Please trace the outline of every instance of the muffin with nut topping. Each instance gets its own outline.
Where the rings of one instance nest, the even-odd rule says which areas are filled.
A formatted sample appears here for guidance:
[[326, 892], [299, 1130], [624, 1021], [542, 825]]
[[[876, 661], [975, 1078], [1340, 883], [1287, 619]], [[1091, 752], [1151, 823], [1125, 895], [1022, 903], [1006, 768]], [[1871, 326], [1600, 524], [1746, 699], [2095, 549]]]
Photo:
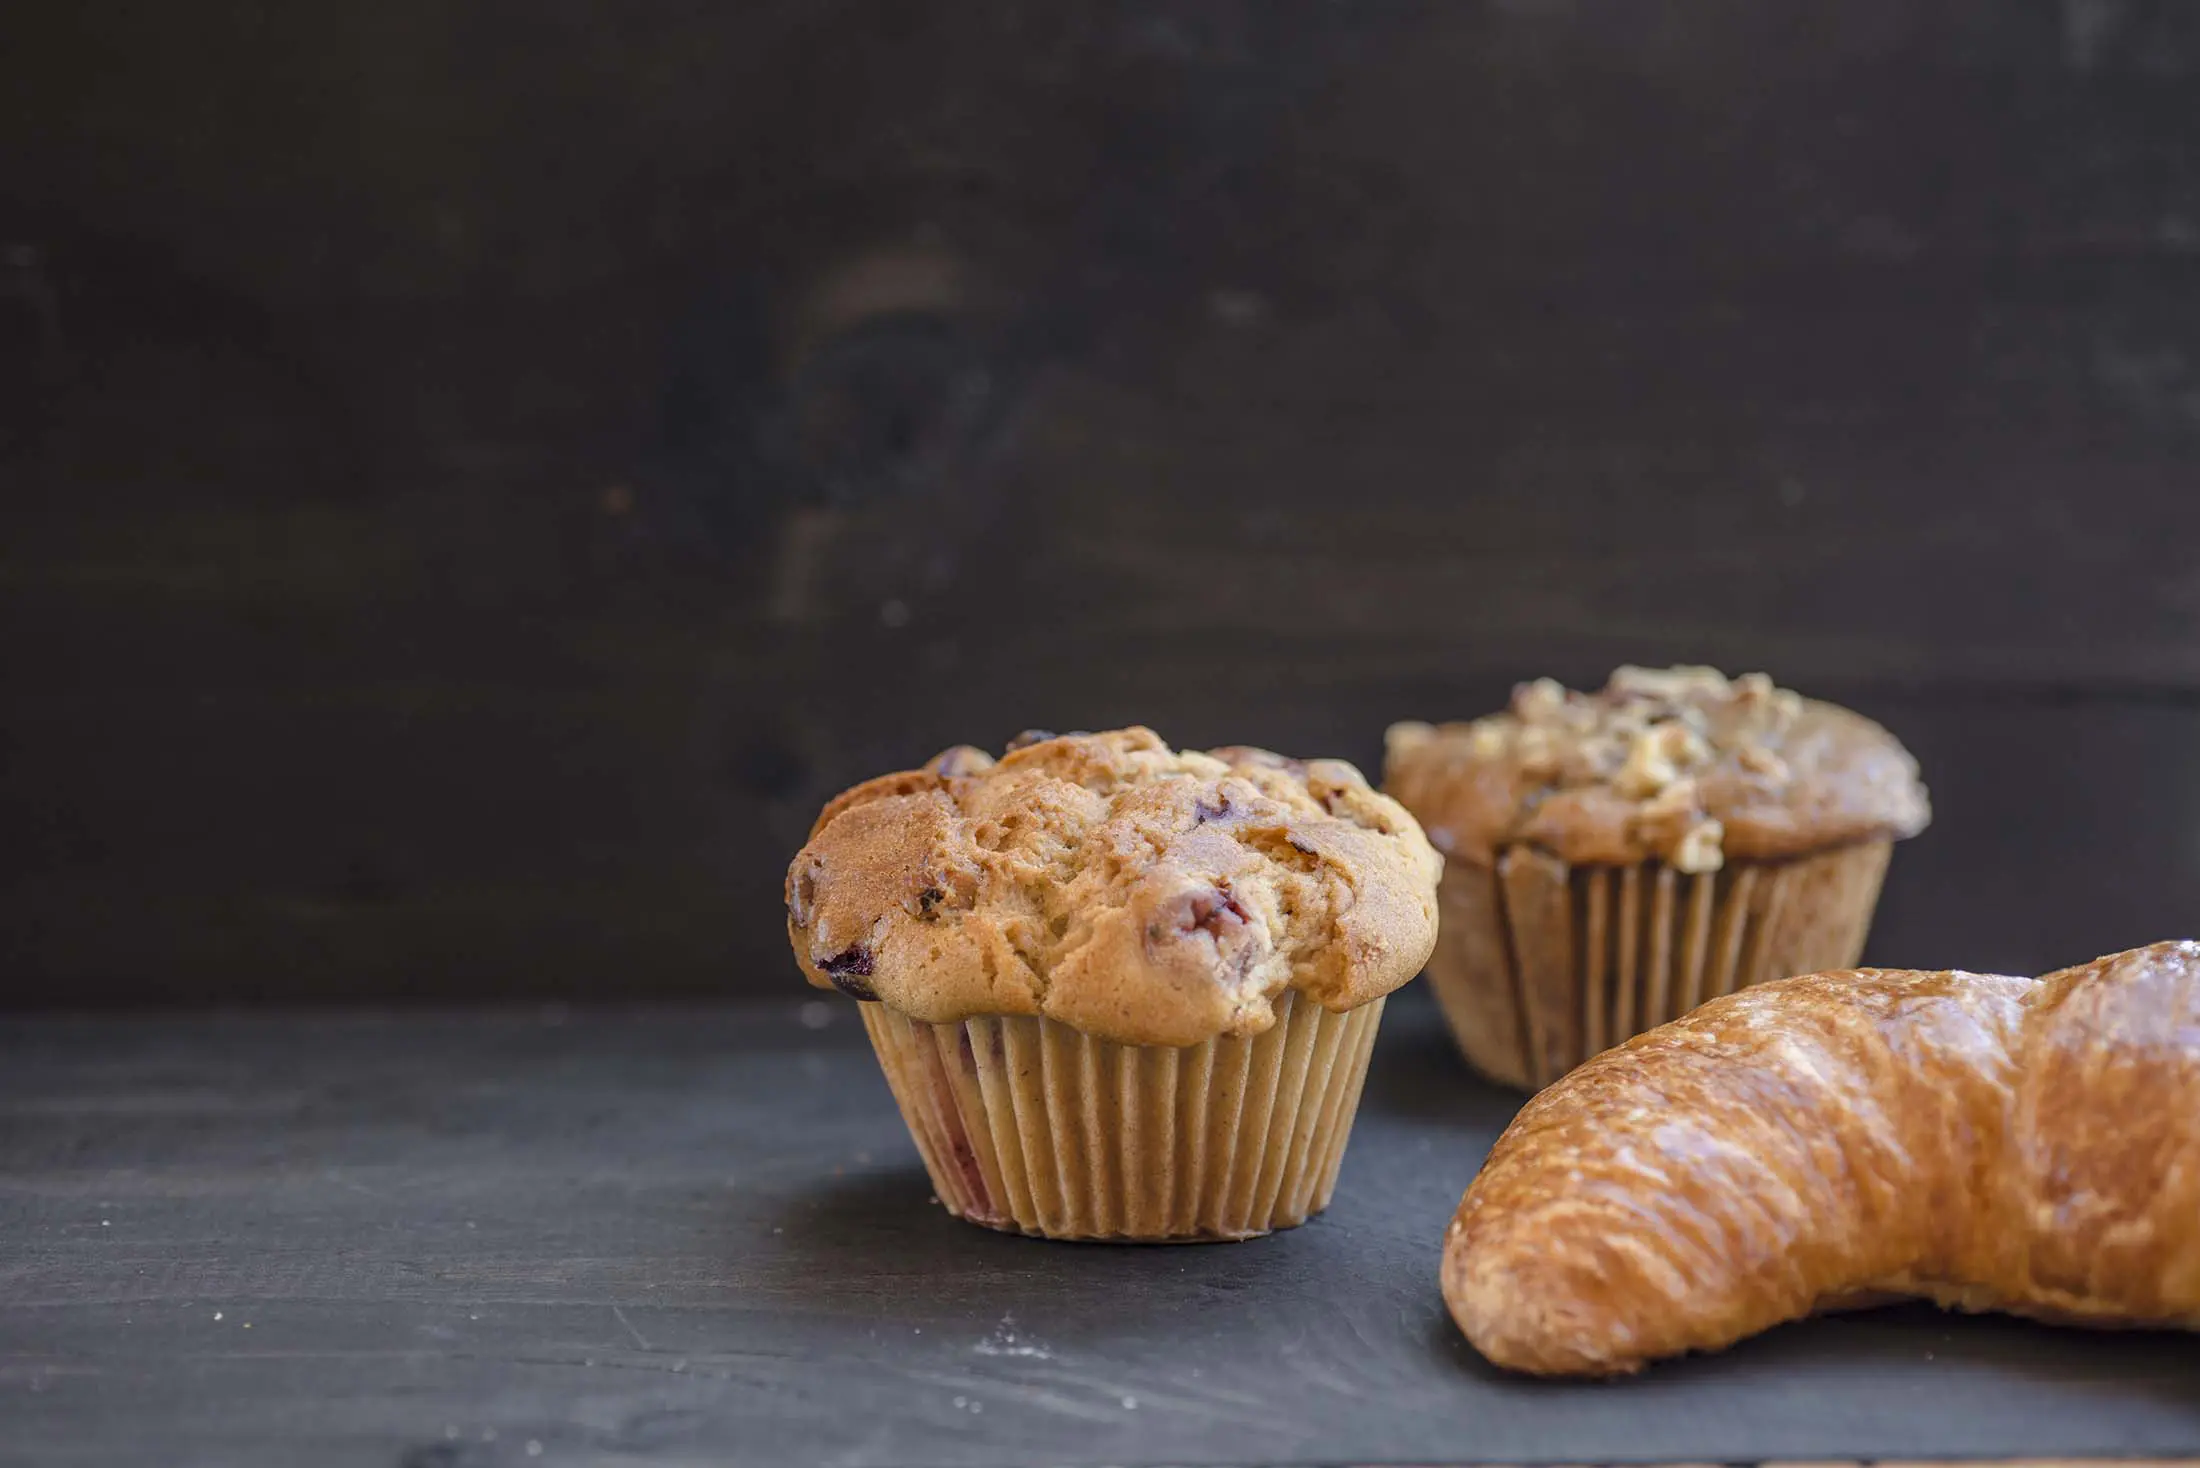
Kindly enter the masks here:
[[1448, 863], [1441, 890], [1442, 935], [1428, 975], [1466, 1058], [1491, 1079], [1537, 1089], [1594, 1054], [1740, 986], [1790, 974], [1853, 966], [1860, 954], [1894, 842], [1923, 830], [1930, 811], [1914, 760], [1885, 729], [1858, 714], [1778, 688], [1762, 673], [1731, 679], [1709, 667], [1619, 668], [1598, 693], [1573, 692], [1546, 678], [1518, 687], [1508, 711], [1462, 724], [1397, 723], [1388, 731], [1384, 786], [1419, 818]]
[[808, 979], [859, 999], [866, 1027], [942, 1203], [957, 1216], [991, 1227], [1062, 1239], [1159, 1240], [1245, 1238], [1302, 1222], [1329, 1202], [1386, 995], [1419, 973], [1435, 942], [1440, 859], [1411, 815], [1341, 760], [1298, 761], [1247, 747], [1175, 752], [1149, 729], [1019, 738], [998, 761], [969, 746], [851, 789], [826, 805], [786, 878], [790, 942]]

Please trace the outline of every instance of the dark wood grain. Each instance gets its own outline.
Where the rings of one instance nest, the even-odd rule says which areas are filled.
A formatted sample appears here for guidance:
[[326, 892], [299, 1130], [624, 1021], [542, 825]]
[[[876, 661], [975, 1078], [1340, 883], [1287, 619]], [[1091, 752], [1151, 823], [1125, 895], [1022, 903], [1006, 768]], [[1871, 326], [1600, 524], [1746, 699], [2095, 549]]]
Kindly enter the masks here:
[[374, 9], [33, 3], [0, 77], [0, 827], [0, 1004], [765, 992], [785, 981], [771, 909], [781, 864], [825, 796], [951, 742], [1140, 719], [1181, 741], [1250, 740], [1371, 760], [1388, 719], [1479, 712], [1519, 676], [1596, 677], [1620, 658], [1710, 660], [1858, 702], [1928, 750], [1945, 820], [1896, 871], [1879, 956], [2038, 966], [2199, 926], [2186, 820], [2200, 695], [2200, 156], [2186, 145], [2200, 64], [2197, 12], [2138, 0], [1851, 0], [1769, 13], [1731, 0], [1667, 7], [1068, 0], [1041, 17], [987, 6], [399, 4]]
[[[163, 730], [157, 763], [79, 740], [75, 722], [18, 720], [9, 768], [13, 839], [0, 853], [0, 993], [50, 1006], [228, 996], [254, 999], [799, 992], [781, 914], [781, 874], [826, 792], [877, 770], [909, 767], [950, 742], [999, 740], [1017, 726], [1100, 727], [1168, 714], [1163, 732], [1198, 745], [1250, 740], [1297, 752], [1340, 752], [1376, 768], [1381, 727], [1393, 717], [1463, 715], [1502, 705], [1504, 679], [1335, 670], [1278, 687], [1256, 666], [1205, 667], [1181, 645], [1125, 667], [1120, 681], [1036, 688], [1011, 665], [979, 669], [882, 727], [863, 724], [787, 744], [808, 773], [775, 794], [730, 791], [714, 776], [715, 750], [663, 746], [672, 721], [653, 731], [612, 712], [544, 730], [518, 706], [466, 695], [412, 718], [349, 706], [294, 718], [263, 703], [195, 709]], [[1862, 691], [1845, 696], [1890, 725], [1920, 757], [1936, 803], [1934, 826], [1896, 853], [1867, 957], [1890, 965], [2040, 972], [2152, 940], [2200, 933], [2200, 710], [2180, 703], [2043, 703], [1982, 690], [1966, 698]], [[729, 709], [702, 717], [728, 740], [741, 727]], [[283, 736], [241, 757], [273, 724]]]
[[937, 1209], [846, 1000], [742, 1009], [13, 1021], [0, 1040], [0, 1463], [197, 1465], [708, 1464], [1334, 1463], [2194, 1454], [2200, 1443], [2200, 1340], [2180, 1335], [2095, 1335], [1908, 1309], [1817, 1321], [1613, 1386], [1557, 1386], [1504, 1379], [1480, 1363], [1445, 1317], [1434, 1281], [1442, 1225], [1512, 1103], [1468, 1080], [1427, 1005], [1408, 991], [1387, 1026], [1335, 1207], [1307, 1228], [1244, 1245], [1136, 1248], [1066, 1246], [989, 1234]]

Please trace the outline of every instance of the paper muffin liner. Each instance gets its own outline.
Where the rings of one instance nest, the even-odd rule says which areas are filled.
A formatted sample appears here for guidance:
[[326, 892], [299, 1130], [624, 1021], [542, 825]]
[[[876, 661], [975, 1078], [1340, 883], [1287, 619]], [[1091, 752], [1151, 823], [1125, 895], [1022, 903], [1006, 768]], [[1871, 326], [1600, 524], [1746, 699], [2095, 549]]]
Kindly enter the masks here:
[[1874, 840], [1781, 862], [1731, 861], [1717, 873], [1685, 874], [1660, 861], [1625, 867], [1572, 865], [1525, 846], [1501, 852], [1494, 868], [1452, 862], [1441, 881], [1439, 941], [1426, 973], [1460, 1048], [1474, 1068], [1500, 1083], [1538, 1090], [1595, 1054], [1743, 986], [1783, 976], [1854, 966], [1861, 953], [1891, 852], [1891, 842]]
[[982, 1017], [944, 1025], [915, 1021], [875, 1001], [860, 1006], [877, 1054], [942, 1203], [957, 1216], [991, 1228], [1068, 1240], [1163, 1241], [1242, 1239], [1301, 1223], [1328, 1204], [1353, 1120], [1383, 1006], [1381, 999], [1339, 1015], [1288, 991], [1277, 1000], [1275, 1025], [1256, 1038], [1218, 1038], [1184, 1048], [1107, 1043], [1056, 1021], [1029, 1017]]

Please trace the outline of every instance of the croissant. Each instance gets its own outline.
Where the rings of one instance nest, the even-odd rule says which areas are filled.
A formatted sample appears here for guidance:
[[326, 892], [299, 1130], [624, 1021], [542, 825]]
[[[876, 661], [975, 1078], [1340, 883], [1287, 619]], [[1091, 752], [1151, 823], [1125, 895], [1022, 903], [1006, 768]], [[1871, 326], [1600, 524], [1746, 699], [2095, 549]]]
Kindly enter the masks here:
[[1531, 1100], [1499, 1139], [1448, 1228], [1441, 1283], [1451, 1313], [1474, 1347], [1498, 1366], [1544, 1375], [1612, 1375], [1682, 1352], [1712, 1350], [1812, 1312], [1900, 1296], [2082, 1325], [2200, 1327], [2200, 942], [2156, 943], [2036, 979], [1967, 973], [1858, 969], [1770, 982], [1715, 1001], [1589, 1061]]

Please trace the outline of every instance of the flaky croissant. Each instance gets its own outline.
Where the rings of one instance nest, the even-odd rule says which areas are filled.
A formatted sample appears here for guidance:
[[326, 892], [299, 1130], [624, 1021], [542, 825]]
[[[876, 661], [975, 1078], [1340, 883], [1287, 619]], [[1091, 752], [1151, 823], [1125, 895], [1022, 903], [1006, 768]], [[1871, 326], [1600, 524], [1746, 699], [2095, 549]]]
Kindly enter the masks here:
[[2200, 1327], [2200, 942], [2170, 942], [2128, 951], [2036, 980], [1959, 972], [1854, 970], [1775, 981], [1723, 998], [1593, 1059], [1530, 1101], [1499, 1140], [1463, 1200], [1445, 1241], [1441, 1284], [1451, 1312], [1472, 1343], [1496, 1365], [1538, 1374], [1613, 1375], [1675, 1353], [1721, 1348], [1782, 1321], [1883, 1296], [1921, 1297], [1964, 1310], [2002, 1310], [2072, 1324]]

